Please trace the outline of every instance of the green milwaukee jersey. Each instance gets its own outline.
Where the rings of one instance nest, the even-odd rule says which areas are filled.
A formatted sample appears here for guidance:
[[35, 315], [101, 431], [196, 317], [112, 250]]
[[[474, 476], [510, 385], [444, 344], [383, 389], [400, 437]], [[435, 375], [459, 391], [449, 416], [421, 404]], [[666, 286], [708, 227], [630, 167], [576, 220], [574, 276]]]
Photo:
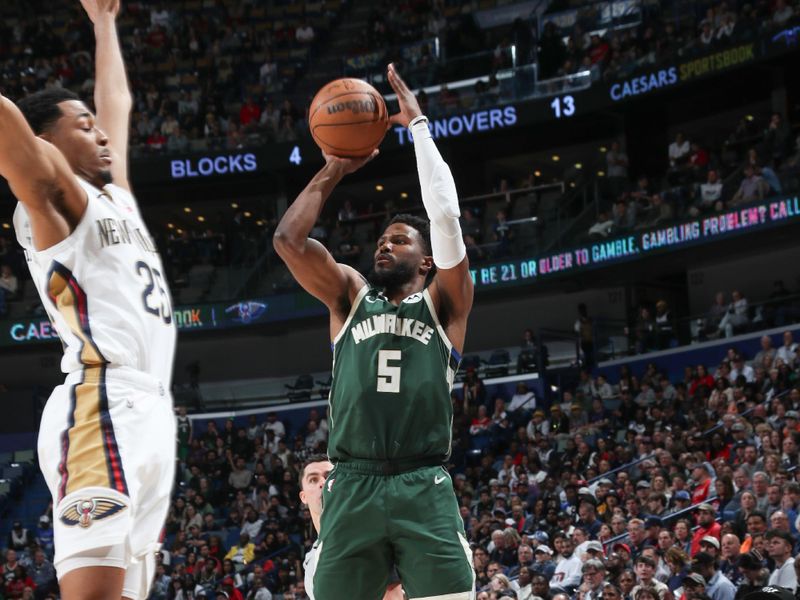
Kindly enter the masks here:
[[445, 460], [449, 456], [451, 443], [452, 409], [450, 393], [460, 357], [447, 338], [439, 322], [428, 290], [410, 295], [396, 307], [377, 290], [366, 285], [357, 295], [345, 324], [333, 343], [333, 376], [330, 398], [328, 452], [332, 460], [388, 460], [429, 458]]

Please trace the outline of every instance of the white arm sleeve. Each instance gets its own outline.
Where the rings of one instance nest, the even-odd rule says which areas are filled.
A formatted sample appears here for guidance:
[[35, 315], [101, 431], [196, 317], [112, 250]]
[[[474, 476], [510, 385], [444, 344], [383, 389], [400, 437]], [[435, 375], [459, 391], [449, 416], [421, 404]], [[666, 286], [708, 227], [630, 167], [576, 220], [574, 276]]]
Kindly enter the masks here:
[[456, 188], [450, 169], [441, 156], [431, 136], [427, 119], [418, 117], [408, 126], [413, 137], [422, 196], [424, 206], [431, 224], [431, 243], [434, 262], [439, 269], [450, 269], [459, 264], [466, 255], [466, 251], [459, 222], [460, 213]]

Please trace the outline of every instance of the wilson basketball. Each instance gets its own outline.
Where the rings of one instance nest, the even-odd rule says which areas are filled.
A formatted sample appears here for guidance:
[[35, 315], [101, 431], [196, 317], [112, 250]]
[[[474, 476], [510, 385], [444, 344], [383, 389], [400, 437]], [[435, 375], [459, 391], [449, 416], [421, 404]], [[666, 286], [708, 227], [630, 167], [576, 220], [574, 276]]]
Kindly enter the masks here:
[[379, 146], [386, 133], [388, 124], [388, 113], [384, 100], [378, 91], [369, 84], [361, 80], [349, 78], [341, 78], [333, 81], [324, 86], [315, 96], [309, 109], [309, 124], [311, 133], [318, 146], [326, 153], [341, 157], [353, 158], [366, 156]]

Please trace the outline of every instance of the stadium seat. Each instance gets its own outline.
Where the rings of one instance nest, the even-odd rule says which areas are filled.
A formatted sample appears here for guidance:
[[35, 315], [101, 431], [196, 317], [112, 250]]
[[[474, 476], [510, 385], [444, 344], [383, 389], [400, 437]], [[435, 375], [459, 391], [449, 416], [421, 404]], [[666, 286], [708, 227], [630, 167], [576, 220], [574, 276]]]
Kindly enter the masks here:
[[485, 377], [498, 377], [508, 375], [509, 369], [509, 365], [511, 364], [510, 353], [505, 349], [499, 349], [492, 352], [485, 368]]
[[297, 379], [294, 385], [285, 384], [285, 387], [290, 390], [288, 396], [290, 400], [310, 400], [311, 392], [314, 386], [314, 381], [312, 375], [300, 375]]
[[35, 451], [31, 449], [26, 450], [19, 450], [14, 452], [13, 457], [13, 462], [18, 463], [29, 464], [33, 464], [35, 461]]

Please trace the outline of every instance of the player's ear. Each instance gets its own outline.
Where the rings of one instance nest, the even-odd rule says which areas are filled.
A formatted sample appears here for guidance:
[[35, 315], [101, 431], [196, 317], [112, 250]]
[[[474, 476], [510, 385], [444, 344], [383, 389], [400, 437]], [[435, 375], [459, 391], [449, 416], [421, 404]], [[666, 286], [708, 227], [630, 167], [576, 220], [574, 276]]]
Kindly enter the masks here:
[[433, 256], [424, 256], [421, 263], [420, 270], [421, 274], [427, 275], [433, 268]]
[[308, 504], [306, 500], [306, 495], [305, 491], [301, 490], [299, 494], [299, 497], [302, 503], [306, 505]]

